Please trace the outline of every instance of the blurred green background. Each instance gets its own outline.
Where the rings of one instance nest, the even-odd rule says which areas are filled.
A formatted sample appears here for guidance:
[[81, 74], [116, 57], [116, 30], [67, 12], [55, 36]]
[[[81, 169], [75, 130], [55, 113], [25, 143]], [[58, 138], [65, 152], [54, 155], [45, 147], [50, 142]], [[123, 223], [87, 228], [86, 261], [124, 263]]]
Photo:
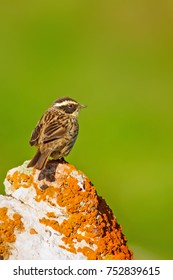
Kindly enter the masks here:
[[7, 171], [11, 168], [20, 165], [26, 160], [31, 158], [36, 150], [30, 147], [28, 143], [32, 130], [43, 113], [58, 97], [69, 96], [88, 106], [79, 116], [80, 130], [79, 136], [74, 148], [66, 160], [85, 172], [95, 185], [98, 193], [104, 197], [122, 225], [124, 233], [127, 237], [129, 247], [134, 250], [134, 258], [139, 259], [173, 259], [173, 178], [172, 174], [173, 166], [173, 108], [173, 2], [165, 0], [160, 2], [151, 0], [97, 1], [93, 0], [81, 1], [77, 0], [69, 1], [45, 0], [15, 1], [1, 0], [0, 5], [0, 93], [1, 99], [0, 114], [1, 130], [0, 161], [0, 170], [1, 192], [4, 193], [3, 181]]

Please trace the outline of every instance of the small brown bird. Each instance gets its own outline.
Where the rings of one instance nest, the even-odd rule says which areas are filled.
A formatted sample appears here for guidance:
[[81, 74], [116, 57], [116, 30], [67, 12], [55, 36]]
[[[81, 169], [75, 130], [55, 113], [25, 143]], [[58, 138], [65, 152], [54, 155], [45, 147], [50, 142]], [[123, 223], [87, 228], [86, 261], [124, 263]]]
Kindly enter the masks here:
[[77, 117], [79, 112], [81, 108], [85, 108], [86, 106], [80, 104], [74, 100], [68, 97], [64, 97], [56, 100], [53, 104], [45, 113], [41, 118], [34, 130], [31, 137], [30, 142], [30, 146], [35, 146], [39, 149], [33, 158], [29, 163], [27, 167], [34, 167], [40, 170], [45, 168], [48, 158], [51, 157], [56, 160], [60, 159], [69, 154], [76, 140], [78, 133], [79, 128], [78, 123]]

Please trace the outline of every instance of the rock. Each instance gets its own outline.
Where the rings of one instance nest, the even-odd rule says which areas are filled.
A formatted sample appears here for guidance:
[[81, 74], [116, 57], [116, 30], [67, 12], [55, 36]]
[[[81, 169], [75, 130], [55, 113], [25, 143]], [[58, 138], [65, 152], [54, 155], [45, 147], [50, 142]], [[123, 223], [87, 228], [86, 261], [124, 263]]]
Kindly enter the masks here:
[[60, 163], [52, 160], [48, 162], [46, 168], [42, 171], [31, 168], [27, 168], [28, 161], [21, 166], [14, 168], [8, 172], [4, 183], [5, 185], [6, 196], [0, 195], [0, 254], [2, 259], [24, 260], [25, 259], [58, 259], [67, 260], [88, 259], [92, 260], [117, 259], [132, 259], [132, 253], [126, 244], [126, 238], [122, 233], [122, 229], [115, 217], [103, 198], [97, 195], [95, 188], [89, 179], [80, 171], [73, 166], [65, 162]]

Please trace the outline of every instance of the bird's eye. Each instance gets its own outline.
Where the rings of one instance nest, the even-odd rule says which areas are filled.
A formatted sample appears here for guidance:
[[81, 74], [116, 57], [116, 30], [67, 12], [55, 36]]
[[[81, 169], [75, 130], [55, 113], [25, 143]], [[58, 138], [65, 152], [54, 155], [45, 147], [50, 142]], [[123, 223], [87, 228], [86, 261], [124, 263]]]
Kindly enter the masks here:
[[76, 109], [76, 105], [71, 103], [72, 104], [69, 104], [66, 106], [64, 110], [68, 113], [70, 114], [74, 112]]

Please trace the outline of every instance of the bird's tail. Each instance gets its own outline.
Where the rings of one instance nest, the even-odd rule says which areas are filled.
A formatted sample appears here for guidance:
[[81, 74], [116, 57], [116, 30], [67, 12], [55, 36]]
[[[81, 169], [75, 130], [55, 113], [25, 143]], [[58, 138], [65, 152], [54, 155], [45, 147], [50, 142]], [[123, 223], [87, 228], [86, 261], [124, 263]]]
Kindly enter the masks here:
[[43, 153], [40, 152], [40, 150], [38, 150], [34, 157], [32, 159], [29, 163], [27, 167], [35, 167], [35, 168], [40, 170], [44, 168], [46, 165], [48, 158], [50, 154], [50, 151], [46, 151]]

